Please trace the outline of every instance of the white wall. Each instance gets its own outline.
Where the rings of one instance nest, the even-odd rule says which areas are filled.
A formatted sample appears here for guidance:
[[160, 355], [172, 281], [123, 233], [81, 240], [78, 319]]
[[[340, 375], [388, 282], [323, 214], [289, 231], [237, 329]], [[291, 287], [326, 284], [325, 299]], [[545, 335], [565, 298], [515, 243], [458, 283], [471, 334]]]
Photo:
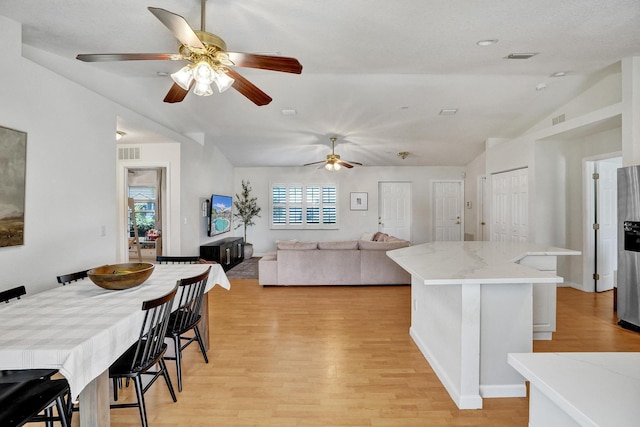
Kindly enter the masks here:
[[[592, 226], [584, 222], [585, 213], [584, 208], [585, 202], [583, 160], [604, 154], [621, 151], [621, 128], [615, 128], [577, 138], [541, 141], [536, 144], [536, 161], [540, 166], [537, 178], [539, 194], [543, 194], [545, 202], [536, 204], [539, 223], [545, 223], [546, 227], [539, 227], [535, 241], [582, 251], [585, 228]], [[572, 257], [561, 260], [567, 281], [573, 286], [582, 289], [592, 289], [591, 285], [584, 287], [585, 282], [592, 279], [583, 277], [583, 257]], [[559, 186], [558, 183], [567, 183]]]
[[[249, 181], [258, 200], [258, 205], [262, 208], [261, 217], [256, 219], [256, 225], [248, 229], [247, 238], [254, 246], [255, 255], [261, 255], [275, 248], [276, 240], [297, 239], [301, 241], [320, 241], [357, 239], [365, 232], [375, 232], [378, 228], [378, 182], [412, 182], [412, 243], [416, 244], [431, 241], [431, 181], [439, 179], [462, 179], [464, 168], [460, 167], [356, 167], [350, 170], [342, 170], [338, 172], [330, 172], [312, 167], [292, 167], [290, 168], [236, 168], [234, 174], [234, 196], [241, 191], [241, 180]], [[338, 185], [339, 197], [339, 230], [270, 230], [269, 225], [269, 191], [271, 182], [302, 183], [331, 183]], [[368, 192], [368, 211], [353, 211], [349, 209], [350, 192]], [[238, 228], [233, 235], [242, 236], [242, 228]]]
[[[21, 57], [21, 25], [0, 16], [0, 55], [3, 65], [0, 69], [0, 125], [27, 132], [27, 165], [24, 246], [0, 248], [0, 290], [24, 284], [29, 294], [55, 285], [57, 275], [115, 261], [116, 204], [115, 197], [115, 106], [101, 97]], [[105, 236], [101, 235], [104, 226]]]
[[[582, 208], [583, 204], [582, 167], [583, 158], [621, 150], [621, 77], [619, 65], [615, 64], [602, 72], [589, 88], [532, 127], [529, 132], [510, 140], [505, 140], [487, 145], [486, 158], [486, 171], [488, 175], [502, 171], [523, 167], [529, 167], [529, 212], [531, 241], [582, 251]], [[567, 283], [582, 288], [582, 257], [561, 257], [558, 261], [558, 271]], [[552, 125], [551, 118], [565, 113], [566, 121], [558, 125]]]
[[214, 194], [231, 195], [233, 192], [234, 168], [214, 145], [215, 141], [206, 141], [204, 146], [197, 144], [182, 144], [181, 156], [182, 182], [182, 196], [181, 200], [182, 224], [181, 255], [199, 255], [199, 245], [233, 234], [231, 233], [213, 237], [207, 236], [207, 218], [202, 216], [202, 203]]

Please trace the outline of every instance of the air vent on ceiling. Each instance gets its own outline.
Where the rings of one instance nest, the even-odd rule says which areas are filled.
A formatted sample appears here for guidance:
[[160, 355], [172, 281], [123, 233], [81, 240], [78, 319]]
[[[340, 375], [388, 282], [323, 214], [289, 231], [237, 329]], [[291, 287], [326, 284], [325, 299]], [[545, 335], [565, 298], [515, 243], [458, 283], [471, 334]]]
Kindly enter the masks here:
[[118, 160], [139, 160], [140, 158], [140, 147], [120, 147], [122, 148], [118, 148]]
[[561, 114], [561, 115], [552, 118], [552, 125], [556, 125], [560, 123], [565, 122], [565, 114]]

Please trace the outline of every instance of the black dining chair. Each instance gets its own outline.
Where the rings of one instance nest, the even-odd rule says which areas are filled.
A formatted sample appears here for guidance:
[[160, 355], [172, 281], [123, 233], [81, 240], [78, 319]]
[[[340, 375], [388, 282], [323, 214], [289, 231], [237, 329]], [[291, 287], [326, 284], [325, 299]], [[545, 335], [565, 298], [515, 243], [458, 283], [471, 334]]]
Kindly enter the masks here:
[[76, 281], [81, 280], [87, 277], [87, 271], [89, 270], [85, 270], [77, 272], [66, 274], [58, 276], [57, 275], [57, 280], [59, 284], [65, 285]]
[[[142, 309], [145, 313], [143, 324], [141, 328], [138, 340], [109, 367], [109, 376], [113, 381], [114, 400], [118, 401], [118, 381], [124, 378], [133, 379], [135, 386], [137, 403], [129, 403], [111, 404], [111, 408], [123, 408], [138, 407], [143, 427], [148, 427], [144, 394], [159, 376], [163, 375], [173, 401], [177, 401], [175, 393], [163, 359], [167, 346], [164, 341], [174, 298], [177, 291], [177, 286], [171, 292], [159, 298], [143, 302]], [[142, 375], [151, 375], [149, 382], [143, 387]], [[159, 365], [155, 371], [151, 370], [155, 365]]]
[[[21, 426], [27, 423], [40, 423], [44, 422], [52, 426], [54, 421], [59, 421], [63, 427], [70, 427], [72, 415], [70, 390], [67, 381], [63, 379], [52, 380], [48, 379], [32, 379], [27, 381], [7, 383], [0, 383], [0, 426], [7, 427]], [[54, 404], [57, 410], [57, 415], [50, 409]], [[46, 415], [40, 415], [44, 410]]]
[[156, 256], [156, 262], [160, 264], [194, 264], [198, 263], [200, 258], [197, 256]]
[[[182, 279], [178, 281], [179, 295], [179, 303], [176, 309], [171, 314], [166, 334], [166, 337], [172, 339], [174, 343], [174, 356], [165, 356], [164, 360], [175, 360], [177, 373], [178, 385], [178, 390], [182, 392], [182, 376], [181, 367], [182, 351], [195, 340], [199, 344], [200, 350], [206, 363], [208, 363], [208, 359], [202, 337], [198, 328], [201, 318], [200, 310], [205, 290], [211, 267], [210, 265], [206, 271], [197, 276]], [[182, 336], [189, 331], [193, 331], [193, 336]]]

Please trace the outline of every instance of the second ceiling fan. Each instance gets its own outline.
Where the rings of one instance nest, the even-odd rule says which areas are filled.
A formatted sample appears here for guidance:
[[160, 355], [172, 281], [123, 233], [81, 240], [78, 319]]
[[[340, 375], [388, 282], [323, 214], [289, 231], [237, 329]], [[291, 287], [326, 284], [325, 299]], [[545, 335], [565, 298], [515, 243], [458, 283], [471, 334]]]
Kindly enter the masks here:
[[303, 67], [296, 58], [235, 52], [227, 51], [226, 43], [219, 36], [205, 31], [205, 0], [201, 0], [201, 31], [193, 30], [182, 16], [160, 8], [148, 7], [149, 11], [165, 25], [180, 42], [178, 53], [127, 53], [105, 54], [78, 54], [76, 59], [87, 62], [124, 61], [131, 60], [184, 60], [190, 63], [171, 76], [175, 82], [164, 99], [166, 103], [182, 102], [192, 87], [195, 95], [207, 96], [213, 93], [211, 85], [215, 84], [220, 93], [232, 87], [259, 106], [269, 104], [273, 99], [230, 67], [236, 66], [300, 74]]
[[332, 148], [331, 153], [326, 156], [326, 160], [304, 164], [303, 166], [307, 166], [324, 163], [324, 168], [331, 171], [336, 171], [344, 167], [349, 168], [353, 168], [353, 165], [357, 165], [362, 166], [362, 163], [353, 161], [348, 161], [342, 160], [338, 154], [335, 154], [335, 143], [338, 137], [331, 137], [330, 140], [332, 144]]

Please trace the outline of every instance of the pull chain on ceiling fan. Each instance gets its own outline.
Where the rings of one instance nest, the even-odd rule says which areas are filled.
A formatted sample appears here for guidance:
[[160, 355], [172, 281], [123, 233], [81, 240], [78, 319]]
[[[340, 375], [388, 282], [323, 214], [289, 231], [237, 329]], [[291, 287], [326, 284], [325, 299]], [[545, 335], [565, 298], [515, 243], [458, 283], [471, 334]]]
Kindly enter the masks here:
[[324, 163], [324, 168], [330, 171], [336, 171], [340, 170], [343, 166], [347, 168], [353, 168], [353, 165], [358, 165], [362, 166], [362, 163], [357, 162], [348, 160], [350, 161], [341, 160], [340, 155], [335, 154], [335, 143], [337, 139], [336, 137], [331, 137], [330, 140], [332, 144], [332, 149], [331, 154], [326, 155], [326, 160], [304, 164], [303, 166], [306, 166]]
[[201, 31], [194, 31], [183, 17], [160, 8], [148, 7], [149, 11], [168, 28], [181, 44], [177, 54], [162, 53], [81, 54], [75, 58], [87, 62], [126, 61], [131, 60], [185, 60], [190, 63], [171, 75], [175, 82], [165, 97], [164, 102], [172, 103], [181, 102], [193, 86], [194, 95], [207, 96], [214, 94], [211, 85], [215, 84], [219, 92], [223, 92], [232, 87], [259, 106], [269, 104], [273, 99], [230, 67], [234, 66], [270, 70], [298, 74], [302, 72], [302, 66], [296, 58], [233, 52], [229, 52], [223, 39], [216, 35], [205, 31], [205, 22], [206, 18], [205, 7], [206, 0], [201, 0]]

